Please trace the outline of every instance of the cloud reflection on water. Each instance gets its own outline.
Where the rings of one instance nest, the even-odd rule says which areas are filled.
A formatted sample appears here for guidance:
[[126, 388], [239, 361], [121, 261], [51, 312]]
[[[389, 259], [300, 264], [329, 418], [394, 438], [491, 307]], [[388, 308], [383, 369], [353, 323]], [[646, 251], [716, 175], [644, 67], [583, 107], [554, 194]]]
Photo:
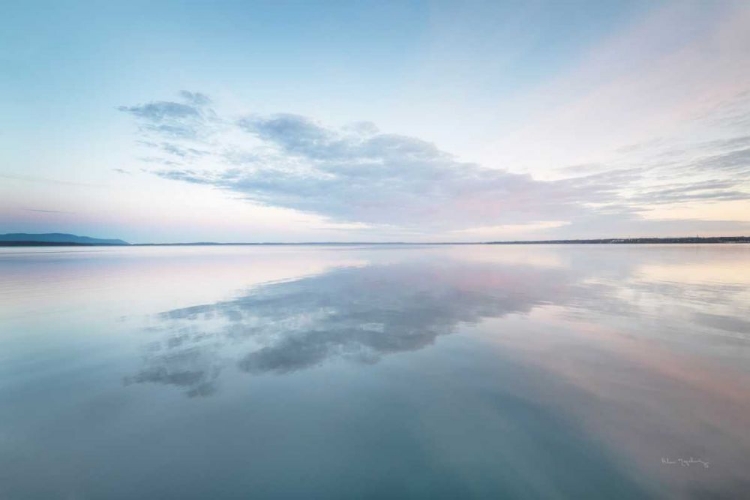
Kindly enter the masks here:
[[[745, 345], [748, 341], [747, 321], [738, 315], [746, 289], [739, 284], [683, 283], [672, 281], [651, 281], [638, 276], [637, 265], [604, 269], [605, 262], [592, 261], [564, 266], [545, 266], [523, 263], [464, 260], [443, 257], [435, 259], [418, 259], [339, 268], [316, 275], [257, 286], [227, 300], [166, 311], [156, 316], [156, 325], [149, 329], [156, 336], [145, 350], [144, 363], [140, 372], [126, 379], [129, 383], [149, 382], [184, 387], [191, 397], [214, 394], [222, 370], [231, 365], [248, 374], [289, 374], [338, 359], [370, 365], [391, 354], [421, 349], [464, 326], [512, 314], [526, 314], [540, 306], [562, 306], [567, 319], [616, 322], [632, 326], [643, 320], [661, 321], [660, 326], [644, 333], [651, 336], [667, 335], [687, 319], [691, 329], [681, 333], [713, 338], [713, 345]], [[639, 334], [636, 327], [629, 334]]]
[[[642, 273], [643, 262], [602, 260], [591, 250], [588, 260], [549, 265], [447, 257], [411, 259], [336, 269], [308, 277], [258, 286], [227, 300], [167, 311], [157, 315], [156, 335], [140, 371], [128, 381], [181, 386], [190, 397], [215, 394], [222, 371], [233, 368], [250, 375], [291, 374], [340, 360], [370, 365], [387, 356], [422, 349], [463, 328], [489, 333], [499, 350], [496, 362], [521, 365], [524, 376], [548, 381], [527, 387], [525, 382], [503, 380], [501, 402], [489, 413], [526, 433], [531, 447], [555, 428], [550, 440], [569, 439], [554, 455], [582, 448], [587, 460], [601, 452], [601, 466], [628, 487], [645, 486], [637, 495], [645, 498], [648, 492], [678, 491], [687, 496], [715, 493], [725, 496], [747, 488], [743, 467], [750, 445], [742, 430], [750, 428], [747, 377], [703, 358], [707, 349], [748, 349], [747, 321], [742, 318], [744, 283], [713, 283], [709, 279], [680, 281], [680, 270], [656, 280]], [[658, 470], [660, 456], [673, 454], [709, 458], [715, 468], [695, 477], [678, 470]], [[535, 427], [528, 416], [518, 423], [507, 415], [517, 405], [533, 407], [545, 424]], [[684, 350], [663, 347], [677, 331], [683, 338]], [[636, 482], [627, 483], [632, 471], [620, 475], [622, 457], [627, 455]], [[438, 425], [442, 433], [458, 423], [429, 423], [435, 416], [429, 414], [423, 425]], [[662, 260], [666, 256], [643, 252], [638, 259]], [[461, 443], [449, 442], [448, 448], [461, 448]], [[609, 457], [605, 450], [619, 450]]]
[[[239, 369], [250, 374], [283, 374], [313, 367], [337, 358], [360, 363], [374, 363], [386, 355], [420, 349], [434, 343], [439, 336], [453, 333], [461, 325], [475, 324], [488, 317], [500, 317], [513, 313], [526, 313], [538, 305], [561, 302], [564, 291], [572, 285], [572, 276], [562, 270], [479, 263], [469, 264], [444, 260], [437, 262], [415, 262], [343, 268], [315, 276], [257, 287], [234, 299], [168, 311], [158, 315], [161, 324], [155, 330], [166, 335], [149, 346], [143, 369], [127, 381], [161, 383], [185, 387], [191, 396], [213, 394], [218, 376], [228, 359], [234, 358]], [[239, 345], [248, 350], [238, 355]]]
[[[41, 383], [21, 387], [11, 376], [6, 394], [23, 396], [8, 427], [46, 456], [62, 457], [52, 468], [32, 456], [7, 451], [4, 483], [22, 487], [51, 484], [59, 490], [80, 477], [104, 477], [88, 496], [113, 498], [113, 488], [129, 481], [136, 472], [149, 479], [138, 490], [195, 493], [219, 483], [234, 491], [269, 491], [269, 497], [311, 496], [334, 497], [364, 491], [387, 497], [417, 484], [417, 497], [554, 498], [737, 498], [749, 488], [746, 465], [750, 459], [750, 344], [747, 332], [750, 247], [407, 247], [307, 248], [285, 252], [251, 248], [190, 250], [190, 258], [165, 259], [164, 249], [121, 254], [126, 259], [90, 256], [72, 273], [55, 256], [36, 272], [65, 278], [52, 286], [21, 271], [17, 276], [58, 299], [71, 296], [70, 290], [90, 290], [88, 295], [65, 309], [92, 332], [112, 332], [87, 338], [93, 345], [74, 372], [68, 359], [30, 369], [25, 356], [18, 356], [18, 376]], [[706, 459], [711, 468], [669, 467], [660, 458]], [[139, 309], [135, 294], [143, 290], [165, 299], [149, 309]], [[82, 339], [58, 335], [66, 316], [43, 322], [51, 338]], [[128, 373], [126, 391], [110, 383]], [[95, 295], [107, 308], [84, 308]], [[31, 315], [20, 332], [33, 331]], [[105, 327], [108, 317], [127, 318]], [[303, 477], [307, 480], [290, 485], [289, 477]], [[132, 357], [140, 346], [143, 360]], [[78, 391], [60, 391], [61, 384]]]

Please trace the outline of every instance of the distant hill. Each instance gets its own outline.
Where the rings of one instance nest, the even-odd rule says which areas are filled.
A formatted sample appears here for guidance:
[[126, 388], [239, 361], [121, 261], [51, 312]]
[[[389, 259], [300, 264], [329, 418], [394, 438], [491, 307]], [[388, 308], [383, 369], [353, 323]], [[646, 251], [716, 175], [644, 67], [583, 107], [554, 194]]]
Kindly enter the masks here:
[[101, 239], [62, 233], [31, 234], [23, 233], [9, 233], [0, 235], [0, 246], [35, 246], [80, 245], [129, 245], [129, 243], [119, 239]]

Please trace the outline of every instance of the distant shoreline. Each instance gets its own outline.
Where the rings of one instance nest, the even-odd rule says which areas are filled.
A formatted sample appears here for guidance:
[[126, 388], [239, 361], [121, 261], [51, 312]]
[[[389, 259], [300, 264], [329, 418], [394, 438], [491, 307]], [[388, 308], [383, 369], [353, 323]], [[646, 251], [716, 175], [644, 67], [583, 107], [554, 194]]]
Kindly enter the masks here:
[[209, 242], [177, 243], [146, 243], [136, 244], [63, 242], [41, 241], [0, 241], [0, 247], [141, 247], [164, 246], [320, 246], [403, 245], [428, 246], [433, 245], [553, 245], [570, 244], [603, 245], [642, 244], [727, 244], [750, 243], [750, 236], [738, 237], [693, 237], [671, 238], [623, 238], [554, 240], [523, 240], [476, 242], [299, 242], [293, 243], [271, 242], [225, 243]]

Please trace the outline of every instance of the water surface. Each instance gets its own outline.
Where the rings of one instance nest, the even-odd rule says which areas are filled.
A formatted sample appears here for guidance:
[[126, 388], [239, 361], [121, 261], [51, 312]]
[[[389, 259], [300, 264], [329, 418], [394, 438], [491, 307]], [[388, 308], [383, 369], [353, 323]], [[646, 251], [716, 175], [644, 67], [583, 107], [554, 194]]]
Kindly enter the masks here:
[[611, 246], [464, 246], [57, 248], [0, 250], [0, 499], [81, 498], [741, 498], [750, 493], [750, 245]]

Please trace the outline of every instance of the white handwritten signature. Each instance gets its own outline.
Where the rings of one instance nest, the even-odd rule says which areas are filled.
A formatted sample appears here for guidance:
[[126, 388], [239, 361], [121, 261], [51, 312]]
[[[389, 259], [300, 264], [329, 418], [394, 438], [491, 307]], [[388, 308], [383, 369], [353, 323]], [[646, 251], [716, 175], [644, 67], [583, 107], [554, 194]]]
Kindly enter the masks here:
[[693, 464], [702, 464], [704, 468], [709, 468], [709, 462], [691, 457], [688, 459], [678, 458], [674, 460], [667, 459], [661, 458], [661, 464], [677, 465], [678, 464], [684, 467], [689, 466]]

